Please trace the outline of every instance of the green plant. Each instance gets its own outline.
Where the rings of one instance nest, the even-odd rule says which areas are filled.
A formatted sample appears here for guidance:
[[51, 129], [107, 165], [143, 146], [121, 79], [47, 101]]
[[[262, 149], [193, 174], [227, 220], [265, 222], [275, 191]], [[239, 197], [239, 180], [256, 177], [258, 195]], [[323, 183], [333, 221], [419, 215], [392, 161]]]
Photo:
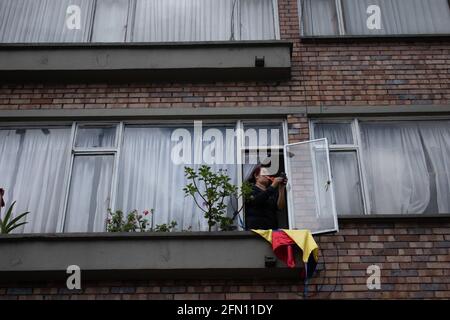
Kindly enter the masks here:
[[[233, 230], [237, 227], [234, 226], [233, 219], [243, 208], [237, 209], [233, 208], [234, 212], [233, 218], [227, 217], [227, 206], [224, 202], [230, 197], [235, 197], [237, 201], [241, 197], [245, 200], [251, 193], [251, 186], [248, 182], [244, 182], [240, 188], [230, 182], [231, 178], [226, 174], [226, 170], [220, 170], [217, 172], [212, 172], [211, 168], [206, 165], [202, 165], [197, 171], [189, 167], [185, 167], [185, 175], [190, 182], [183, 189], [185, 196], [192, 196], [197, 206], [203, 213], [208, 222], [208, 230], [211, 231], [212, 226], [219, 225], [220, 230], [225, 231]], [[201, 200], [202, 205], [198, 204]]]
[[177, 225], [177, 222], [173, 220], [168, 224], [166, 224], [156, 225], [154, 231], [157, 232], [171, 232], [175, 230]]
[[19, 223], [20, 219], [21, 219], [26, 216], [30, 212], [25, 212], [20, 214], [16, 217], [12, 219], [12, 213], [14, 206], [17, 202], [15, 200], [11, 205], [6, 212], [4, 219], [1, 219], [1, 215], [0, 218], [0, 233], [3, 234], [8, 234], [14, 230], [15, 229], [27, 223], [28, 222], [21, 222]]
[[119, 210], [112, 212], [111, 209], [108, 209], [108, 217], [106, 221], [107, 226], [106, 227], [108, 232], [143, 232], [148, 231], [149, 221], [143, 216], [147, 216], [149, 213], [153, 214], [153, 209], [149, 211], [145, 210], [143, 214], [139, 214], [137, 210], [130, 211], [125, 217], [123, 211]]

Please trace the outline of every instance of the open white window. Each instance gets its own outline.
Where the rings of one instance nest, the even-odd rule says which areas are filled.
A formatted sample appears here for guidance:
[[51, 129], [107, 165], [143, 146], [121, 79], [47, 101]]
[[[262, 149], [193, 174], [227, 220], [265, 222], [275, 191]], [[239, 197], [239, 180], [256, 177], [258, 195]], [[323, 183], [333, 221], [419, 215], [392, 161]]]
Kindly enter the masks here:
[[327, 139], [314, 140], [284, 145], [284, 158], [288, 179], [287, 190], [289, 221], [289, 229], [310, 229], [314, 234], [321, 233], [338, 231], [336, 208], [331, 175], [328, 146]]

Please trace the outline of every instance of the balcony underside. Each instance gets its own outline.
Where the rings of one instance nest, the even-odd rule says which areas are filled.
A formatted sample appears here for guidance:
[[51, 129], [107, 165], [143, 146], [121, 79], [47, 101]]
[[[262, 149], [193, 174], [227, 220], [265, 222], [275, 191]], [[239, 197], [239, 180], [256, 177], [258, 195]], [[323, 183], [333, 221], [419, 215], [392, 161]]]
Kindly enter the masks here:
[[108, 82], [177, 81], [195, 82], [204, 81], [274, 81], [290, 79], [292, 43], [287, 41], [236, 41], [231, 42], [169, 43], [84, 44], [0, 44], [0, 82], [6, 83], [41, 82], [93, 82], [104, 81]]

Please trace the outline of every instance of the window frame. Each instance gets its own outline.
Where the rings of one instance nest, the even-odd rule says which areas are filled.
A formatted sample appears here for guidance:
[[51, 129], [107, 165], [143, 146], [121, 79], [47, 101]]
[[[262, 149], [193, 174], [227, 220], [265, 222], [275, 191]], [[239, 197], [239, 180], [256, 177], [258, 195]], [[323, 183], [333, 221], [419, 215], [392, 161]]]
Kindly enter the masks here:
[[[330, 152], [349, 151], [356, 151], [358, 168], [360, 176], [361, 186], [361, 191], [364, 211], [363, 214], [357, 215], [338, 215], [338, 218], [343, 218], [378, 217], [376, 216], [382, 217], [387, 215], [385, 214], [370, 213], [371, 211], [370, 198], [368, 190], [368, 181], [366, 173], [364, 157], [364, 153], [362, 150], [362, 141], [361, 137], [360, 122], [385, 122], [408, 121], [422, 121], [445, 120], [450, 121], [450, 115], [437, 115], [435, 116], [367, 116], [345, 117], [310, 118], [309, 121], [310, 139], [315, 139], [314, 125], [318, 123], [347, 123], [351, 125], [354, 145], [333, 145], [329, 144], [329, 148]], [[406, 218], [410, 217], [429, 216], [426, 214], [395, 214], [395, 216], [399, 215]], [[437, 213], [435, 214], [444, 216], [447, 214], [441, 214]]]
[[[69, 200], [75, 156], [92, 156], [113, 155], [113, 166], [109, 193], [110, 201], [110, 207], [113, 208], [114, 206], [117, 189], [119, 163], [120, 159], [120, 151], [122, 142], [123, 122], [112, 121], [110, 122], [79, 122], [75, 121], [72, 125], [70, 156], [69, 164], [68, 164], [65, 188], [64, 205], [62, 215], [62, 220], [57, 232], [65, 233]], [[76, 147], [76, 143], [77, 133], [80, 126], [84, 126], [87, 125], [94, 127], [105, 125], [115, 125], [116, 132], [115, 133], [115, 142], [113, 147], [106, 147], [98, 148], [92, 147], [84, 148]], [[106, 221], [103, 225], [106, 232]]]

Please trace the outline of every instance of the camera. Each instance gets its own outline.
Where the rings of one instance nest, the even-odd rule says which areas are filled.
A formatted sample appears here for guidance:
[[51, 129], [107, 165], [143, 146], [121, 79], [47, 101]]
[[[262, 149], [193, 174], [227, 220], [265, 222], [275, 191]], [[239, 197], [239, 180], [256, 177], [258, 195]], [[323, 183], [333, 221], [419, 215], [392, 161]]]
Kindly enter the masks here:
[[279, 178], [283, 178], [282, 184], [286, 184], [287, 182], [287, 177], [286, 173], [282, 172], [277, 175], [271, 176], [269, 177], [272, 182], [275, 178], [281, 177]]

